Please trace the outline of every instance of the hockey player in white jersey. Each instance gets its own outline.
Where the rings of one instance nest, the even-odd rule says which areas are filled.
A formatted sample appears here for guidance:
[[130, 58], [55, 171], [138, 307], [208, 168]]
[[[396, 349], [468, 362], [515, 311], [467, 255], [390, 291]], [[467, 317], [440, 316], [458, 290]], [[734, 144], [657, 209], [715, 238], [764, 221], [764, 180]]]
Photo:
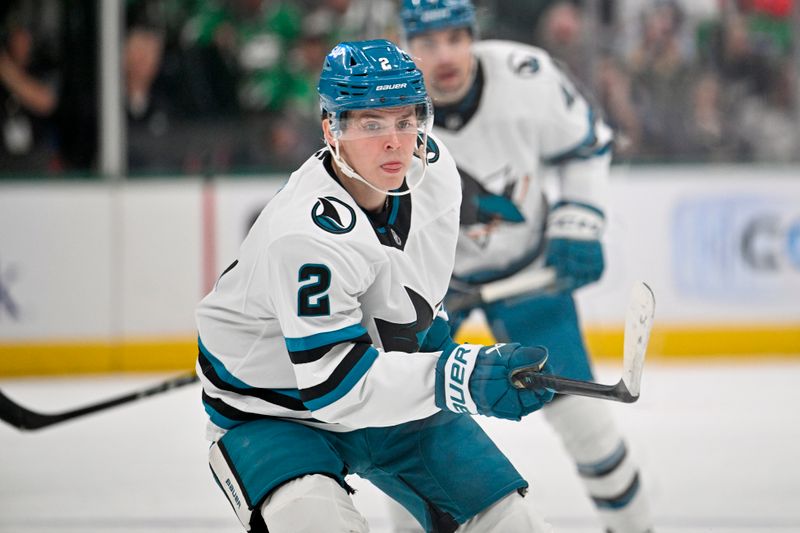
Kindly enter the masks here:
[[[409, 52], [422, 70], [435, 108], [434, 133], [449, 147], [459, 169], [463, 187], [460, 236], [451, 293], [546, 267], [556, 270], [556, 293], [544, 296], [522, 295], [482, 306], [493, 334], [499, 341], [536, 342], [548, 347], [555, 374], [592, 381], [592, 369], [582, 338], [572, 291], [600, 279], [604, 266], [601, 238], [605, 223], [606, 190], [611, 157], [612, 131], [544, 50], [507, 41], [476, 41], [474, 5], [468, 0], [403, 0], [400, 14]], [[636, 466], [604, 402], [573, 396], [559, 396], [542, 411], [561, 438], [606, 529], [609, 533], [642, 533], [652, 530], [652, 520]], [[548, 167], [558, 172], [559, 194], [553, 202], [543, 194], [543, 171]], [[465, 313], [451, 314], [451, 330], [455, 332]]]
[[241, 246], [239, 254], [198, 307], [199, 352], [197, 370], [203, 385], [202, 401], [209, 417], [210, 465], [214, 477], [247, 531], [278, 533], [365, 532], [369, 527], [350, 499], [345, 476], [358, 473], [408, 509], [429, 533], [550, 532], [523, 498], [527, 483], [469, 415], [478, 414], [518, 420], [550, 401], [553, 392], [516, 389], [509, 380], [510, 371], [523, 367], [548, 372], [546, 348], [511, 344], [488, 346], [453, 343], [441, 304], [451, 276], [459, 228], [460, 182], [455, 164], [444, 146], [429, 134], [433, 114], [422, 76], [408, 55], [387, 40], [341, 43], [327, 55], [319, 83], [325, 147], [308, 159], [263, 210]]

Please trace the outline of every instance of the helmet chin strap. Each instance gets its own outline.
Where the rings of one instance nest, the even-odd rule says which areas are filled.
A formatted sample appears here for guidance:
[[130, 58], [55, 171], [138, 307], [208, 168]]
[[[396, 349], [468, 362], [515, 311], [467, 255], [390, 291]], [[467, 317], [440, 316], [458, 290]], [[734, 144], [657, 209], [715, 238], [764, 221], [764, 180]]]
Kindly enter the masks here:
[[409, 194], [421, 184], [426, 176], [428, 166], [427, 155], [427, 145], [428, 135], [426, 131], [423, 135], [423, 141], [422, 146], [418, 149], [420, 158], [422, 162], [422, 172], [418, 181], [414, 184], [409, 186], [407, 190], [403, 191], [392, 191], [384, 190], [374, 185], [357, 173], [340, 155], [338, 138], [334, 137], [334, 146], [332, 147], [326, 138], [326, 145], [335, 162], [345, 176], [361, 182], [377, 192], [392, 196], [403, 196]]

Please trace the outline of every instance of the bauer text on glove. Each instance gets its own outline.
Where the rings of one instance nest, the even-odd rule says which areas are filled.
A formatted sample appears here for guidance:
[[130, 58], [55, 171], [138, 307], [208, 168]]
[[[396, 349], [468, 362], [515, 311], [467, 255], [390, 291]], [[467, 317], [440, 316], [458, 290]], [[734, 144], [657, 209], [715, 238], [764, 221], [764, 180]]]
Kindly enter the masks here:
[[524, 368], [550, 373], [550, 367], [547, 361], [547, 350], [542, 346], [530, 347], [514, 343], [490, 346], [461, 344], [443, 352], [436, 366], [436, 403], [440, 408], [462, 413], [477, 414], [515, 420], [537, 410], [552, 399], [554, 393], [546, 389], [529, 390], [516, 388], [509, 378], [513, 371]]

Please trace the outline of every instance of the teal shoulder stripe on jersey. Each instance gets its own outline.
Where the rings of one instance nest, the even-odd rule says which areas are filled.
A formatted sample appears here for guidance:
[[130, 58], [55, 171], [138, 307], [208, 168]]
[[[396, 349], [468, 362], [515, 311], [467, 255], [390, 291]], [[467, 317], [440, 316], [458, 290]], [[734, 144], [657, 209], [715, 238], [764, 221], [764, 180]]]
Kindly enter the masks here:
[[219, 377], [221, 379], [225, 382], [235, 387], [249, 389], [254, 387], [242, 381], [231, 374], [225, 367], [222, 362], [212, 355], [202, 342], [199, 336], [198, 339], [198, 346], [200, 350], [206, 357], [209, 361]]
[[593, 109], [589, 108], [588, 117], [589, 130], [586, 136], [575, 146], [556, 155], [545, 158], [544, 163], [550, 165], [556, 165], [572, 159], [588, 159], [609, 153], [613, 145], [612, 140], [601, 146], [597, 146], [598, 139], [595, 130], [595, 117]]
[[358, 381], [364, 376], [380, 353], [373, 347], [369, 347], [358, 362], [338, 385], [330, 392], [318, 398], [304, 402], [307, 408], [312, 411], [321, 409], [335, 402], [347, 394]]
[[367, 333], [366, 329], [358, 323], [335, 331], [325, 332], [312, 335], [307, 337], [297, 338], [285, 338], [285, 343], [289, 352], [297, 352], [305, 350], [309, 350], [332, 344], [335, 344], [355, 339]]

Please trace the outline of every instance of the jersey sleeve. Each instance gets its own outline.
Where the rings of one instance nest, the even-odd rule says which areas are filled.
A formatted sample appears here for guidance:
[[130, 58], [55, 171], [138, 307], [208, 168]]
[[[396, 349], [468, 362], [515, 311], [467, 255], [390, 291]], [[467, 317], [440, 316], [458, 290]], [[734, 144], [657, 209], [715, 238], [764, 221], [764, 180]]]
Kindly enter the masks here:
[[272, 298], [296, 378], [301, 400], [318, 420], [345, 425], [352, 428], [386, 426], [426, 417], [438, 411], [434, 399], [435, 366], [439, 354], [409, 353], [385, 351], [374, 344], [367, 330], [362, 324], [364, 315], [358, 299], [375, 280], [379, 269], [389, 266], [371, 258], [351, 243], [334, 242], [313, 238], [282, 237], [268, 248], [267, 257], [270, 267], [269, 285], [274, 288]]
[[539, 139], [539, 148], [544, 164], [558, 166], [561, 186], [561, 200], [590, 205], [602, 211], [606, 203], [607, 185], [613, 138], [612, 130], [602, 119], [598, 110], [593, 107], [568, 76], [545, 52], [541, 51], [539, 57], [542, 67], [539, 83], [540, 90], [538, 106], [540, 110], [542, 132], [535, 137]]

